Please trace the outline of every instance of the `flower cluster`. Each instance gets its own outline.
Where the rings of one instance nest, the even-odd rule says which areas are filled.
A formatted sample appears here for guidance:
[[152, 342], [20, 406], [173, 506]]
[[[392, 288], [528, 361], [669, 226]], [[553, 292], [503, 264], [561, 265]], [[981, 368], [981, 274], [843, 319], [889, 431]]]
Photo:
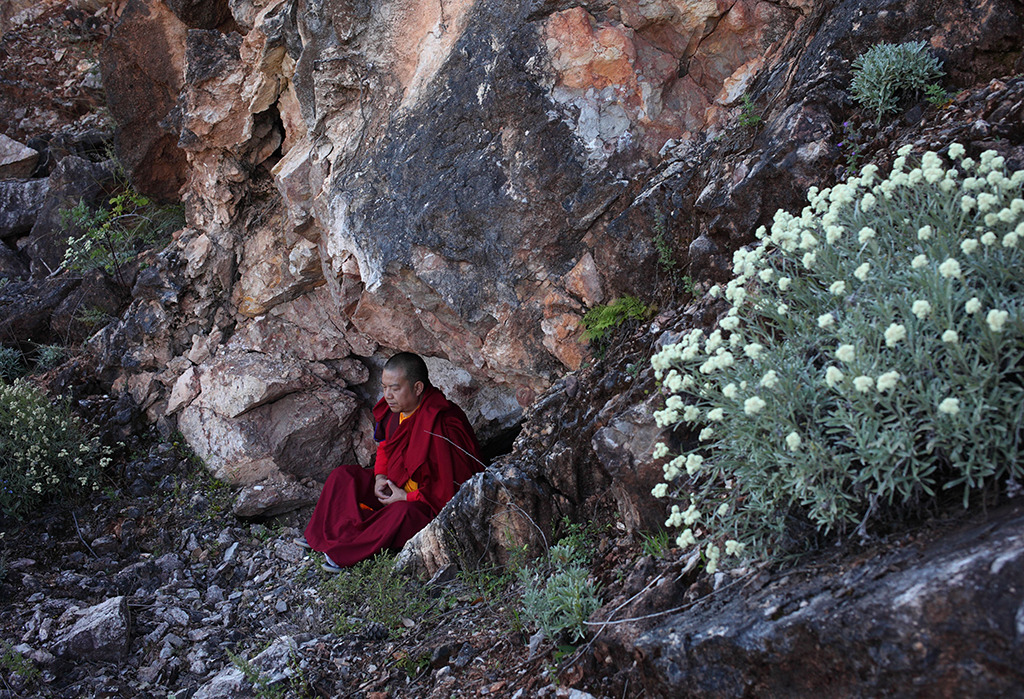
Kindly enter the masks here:
[[0, 384], [0, 511], [7, 515], [21, 516], [49, 497], [64, 497], [86, 488], [98, 488], [97, 476], [110, 462], [109, 451], [94, 438], [85, 438], [76, 419], [65, 406], [51, 405], [43, 395], [22, 380], [11, 384]]
[[769, 557], [794, 543], [794, 521], [827, 534], [881, 513], [898, 517], [903, 504], [946, 488], [961, 488], [966, 506], [971, 493], [993, 479], [1022, 476], [1019, 409], [1024, 393], [1019, 376], [1024, 355], [1024, 286], [1019, 273], [1024, 263], [1024, 171], [1007, 173], [1003, 157], [989, 150], [973, 161], [958, 143], [941, 154], [928, 152], [912, 165], [910, 146], [901, 147], [886, 178], [871, 164], [849, 181], [820, 191], [813, 187], [799, 216], [778, 210], [771, 228], [756, 231], [761, 244], [734, 253], [732, 281], [711, 291], [731, 306], [711, 333], [695, 330], [657, 353], [651, 363], [669, 397], [654, 419], [662, 427], [686, 426], [699, 434], [698, 449], [671, 458], [655, 494], [688, 500], [687, 509], [675, 509], [667, 524], [684, 528], [677, 543], [702, 546], [707, 562], [745, 550]]

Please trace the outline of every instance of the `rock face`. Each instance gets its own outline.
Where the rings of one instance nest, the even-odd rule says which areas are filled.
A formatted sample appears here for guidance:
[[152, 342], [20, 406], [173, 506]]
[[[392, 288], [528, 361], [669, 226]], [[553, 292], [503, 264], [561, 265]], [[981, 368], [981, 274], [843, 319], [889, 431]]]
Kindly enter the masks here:
[[632, 647], [649, 697], [741, 697], [830, 695], [856, 697], [922, 694], [932, 696], [1019, 696], [1024, 658], [1020, 642], [1022, 617], [1021, 579], [1024, 574], [1024, 519], [1017, 518], [974, 527], [936, 545], [914, 546], [896, 553], [855, 561], [851, 565], [795, 570], [785, 581], [751, 573], [743, 582], [744, 594], [716, 594], [707, 603], [673, 617], [636, 639]]
[[[724, 275], [731, 252], [780, 206], [799, 207], [803, 191], [841, 164], [842, 124], [855, 107], [845, 93], [851, 60], [875, 42], [926, 38], [944, 62], [952, 89], [1010, 72], [1021, 62], [1021, 6], [1009, 0], [959, 4], [917, 0], [895, 11], [874, 1], [634, 3], [520, 5], [502, 0], [435, 4], [393, 0], [372, 6], [340, 0], [194, 3], [131, 0], [104, 51], [103, 81], [119, 125], [117, 144], [137, 186], [163, 197], [181, 189], [193, 233], [183, 235], [164, 267], [183, 282], [179, 295], [138, 304], [133, 312], [177, 319], [184, 298], [196, 315], [146, 343], [164, 358], [161, 368], [113, 363], [108, 369], [160, 377], [127, 379], [153, 419], [188, 418], [191, 401], [205, 399], [192, 378], [214, 368], [219, 352], [273, 352], [275, 359], [314, 362], [352, 358], [373, 367], [395, 350], [415, 350], [466, 376], [453, 390], [470, 395], [464, 404], [485, 440], [514, 426], [524, 404], [589, 359], [579, 323], [586, 310], [627, 293], [651, 299], [662, 284], [656, 242], [671, 249], [698, 287]], [[216, 440], [190, 430], [192, 445], [222, 460], [236, 457], [237, 440]], [[743, 95], [749, 96], [764, 124], [761, 130], [737, 126]], [[250, 430], [238, 414], [219, 416], [225, 432]], [[359, 390], [363, 411], [375, 390], [372, 384]], [[274, 449], [253, 444], [253, 464]], [[613, 444], [611, 427], [597, 439]], [[128, 317], [125, 329], [146, 324]]]
[[127, 598], [119, 595], [82, 611], [79, 619], [68, 629], [58, 636], [55, 647], [56, 655], [72, 657], [79, 661], [100, 661], [117, 662], [123, 660], [128, 654], [130, 635], [130, 623]]

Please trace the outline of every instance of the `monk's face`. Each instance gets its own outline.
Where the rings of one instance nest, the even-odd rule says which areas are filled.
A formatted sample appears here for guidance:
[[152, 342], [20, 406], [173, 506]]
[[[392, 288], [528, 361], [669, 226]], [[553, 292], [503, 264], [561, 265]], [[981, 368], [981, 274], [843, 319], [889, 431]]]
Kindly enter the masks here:
[[384, 397], [392, 412], [401, 413], [410, 413], [418, 406], [424, 389], [424, 383], [417, 381], [412, 385], [402, 371], [385, 369], [382, 378]]

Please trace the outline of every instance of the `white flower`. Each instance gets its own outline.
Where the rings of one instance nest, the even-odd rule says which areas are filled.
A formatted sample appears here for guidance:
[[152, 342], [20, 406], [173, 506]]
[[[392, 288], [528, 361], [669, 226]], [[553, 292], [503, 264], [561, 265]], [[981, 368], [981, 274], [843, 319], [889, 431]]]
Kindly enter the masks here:
[[938, 407], [939, 412], [947, 415], [954, 416], [960, 412], [960, 403], [959, 399], [952, 397], [948, 397], [941, 401]]
[[964, 309], [967, 314], [972, 314], [976, 313], [981, 310], [982, 305], [980, 301], [977, 297], [973, 297], [966, 302]]
[[766, 268], [761, 270], [758, 274], [759, 279], [764, 283], [769, 283], [772, 279], [774, 275], [774, 270], [771, 268]]
[[789, 308], [787, 304], [779, 304], [776, 309], [778, 314], [782, 316], [787, 315]]
[[955, 330], [949, 329], [944, 331], [941, 337], [942, 343], [952, 344], [956, 344], [959, 340], [959, 335]]
[[950, 159], [957, 159], [962, 157], [965, 151], [964, 146], [959, 143], [955, 142], [950, 145], [948, 151], [948, 155]]
[[997, 236], [993, 232], [989, 231], [981, 235], [981, 243], [986, 246], [991, 247], [997, 240]]
[[875, 206], [876, 202], [876, 198], [870, 193], [866, 193], [863, 197], [861, 201], [861, 210], [865, 212], [869, 211]]
[[724, 410], [721, 408], [714, 408], [709, 411], [707, 415], [707, 420], [714, 422], [720, 422], [724, 420]]
[[866, 243], [875, 237], [876, 233], [872, 228], [868, 227], [863, 227], [858, 233], [858, 241], [862, 244]]
[[695, 544], [696, 540], [691, 529], [687, 528], [676, 538], [676, 544], [679, 548], [684, 549]]
[[861, 393], [867, 393], [874, 387], [875, 381], [870, 377], [865, 375], [861, 375], [854, 378], [853, 382], [855, 390]]
[[736, 329], [740, 325], [740, 320], [738, 316], [732, 315], [734, 316], [729, 316], [723, 319], [719, 324], [721, 328], [731, 331]]
[[1013, 231], [1004, 236], [1002, 242], [1002, 246], [1006, 248], [1010, 248], [1015, 247], [1018, 243], [1020, 238], [1019, 234], [1015, 231]]
[[790, 288], [791, 284], [791, 277], [780, 277], [777, 282], [779, 290], [784, 292]]
[[724, 517], [728, 513], [729, 507], [728, 503], [723, 503], [716, 509], [716, 515], [719, 517]]
[[721, 294], [721, 288], [719, 285], [715, 285], [708, 291], [708, 295], [712, 298], [718, 298]]
[[1010, 314], [1004, 310], [994, 309], [989, 311], [986, 317], [986, 322], [991, 330], [994, 332], [1002, 332]]
[[773, 388], [777, 386], [779, 382], [779, 378], [775, 370], [770, 370], [764, 374], [759, 383], [762, 386], [768, 388]]
[[906, 338], [907, 334], [905, 326], [901, 324], [893, 323], [886, 329], [884, 336], [888, 347], [893, 347]]
[[845, 293], [846, 289], [846, 285], [845, 281], [840, 280], [832, 283], [829, 288], [830, 293], [836, 296], [841, 296]]
[[766, 405], [765, 401], [756, 395], [752, 397], [748, 398], [744, 401], [744, 411], [747, 415], [752, 416], [762, 411]]
[[760, 355], [764, 349], [763, 345], [756, 343], [750, 343], [744, 347], [744, 353], [751, 359], [756, 360]]
[[962, 273], [959, 262], [954, 258], [947, 258], [938, 268], [941, 275], [946, 278], [962, 278]]
[[735, 540], [729, 540], [725, 541], [725, 552], [727, 556], [739, 556], [743, 554], [746, 548], [746, 545]]
[[683, 514], [683, 522], [688, 526], [692, 525], [701, 518], [701, 514], [695, 504], [691, 504]]
[[830, 225], [826, 227], [826, 241], [830, 244], [834, 244], [839, 241], [845, 231], [841, 226], [835, 225]]
[[835, 357], [839, 360], [846, 363], [853, 361], [855, 354], [855, 347], [851, 344], [842, 344], [836, 349]]
[[912, 269], [920, 269], [928, 265], [928, 257], [924, 254], [920, 254], [912, 259], [911, 264]]
[[830, 366], [826, 369], [825, 378], [826, 384], [831, 388], [833, 388], [843, 380], [844, 376], [842, 372], [836, 366]]
[[736, 397], [738, 391], [736, 385], [733, 383], [728, 383], [722, 390], [723, 396], [729, 399], [732, 399]]
[[870, 263], [865, 262], [856, 268], [854, 272], [854, 276], [861, 281], [865, 281], [867, 277], [870, 270]]
[[919, 300], [914, 301], [912, 305], [912, 312], [918, 319], [923, 320], [927, 318], [932, 313], [932, 305], [926, 300]]
[[834, 323], [834, 316], [830, 313], [820, 315], [817, 319], [817, 323], [820, 328], [826, 328], [832, 326]]
[[692, 476], [699, 470], [703, 463], [704, 459], [701, 455], [693, 453], [688, 455], [685, 463], [685, 467], [688, 475]]
[[652, 489], [651, 493], [654, 497], [658, 498], [662, 498], [666, 496], [668, 489], [668, 485], [665, 483], [659, 483]]
[[[965, 195], [961, 199], [961, 210], [965, 213], [969, 213], [976, 206], [976, 201], [973, 197]], [[967, 181], [965, 180], [964, 186], [967, 187]]]
[[707, 441], [711, 439], [714, 435], [714, 430], [710, 427], [706, 427], [699, 433], [698, 437], [699, 441]]
[[812, 251], [804, 254], [802, 261], [803, 266], [809, 268], [815, 263], [816, 259], [816, 253]]
[[786, 443], [789, 449], [794, 452], [798, 450], [802, 442], [800, 435], [796, 431], [791, 431], [785, 438]]
[[977, 239], [969, 238], [962, 241], [960, 245], [961, 251], [965, 254], [970, 254], [974, 252], [979, 246], [979, 242]]
[[655, 446], [653, 450], [652, 457], [656, 460], [660, 459], [664, 457], [669, 453], [669, 449], [667, 445], [663, 442], [658, 442]]
[[919, 229], [917, 235], [918, 239], [923, 241], [931, 238], [933, 234], [933, 228], [929, 225], [925, 225]]
[[899, 372], [893, 370], [882, 374], [878, 377], [876, 387], [881, 394], [896, 386], [899, 380], [902, 378]]
[[693, 405], [687, 405], [683, 411], [683, 420], [690, 423], [695, 422], [700, 418], [700, 409]]

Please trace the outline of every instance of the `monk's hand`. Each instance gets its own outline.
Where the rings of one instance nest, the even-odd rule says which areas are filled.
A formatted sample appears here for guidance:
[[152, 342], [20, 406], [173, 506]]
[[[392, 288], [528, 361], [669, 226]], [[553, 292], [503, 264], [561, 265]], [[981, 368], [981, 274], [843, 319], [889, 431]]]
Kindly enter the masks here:
[[374, 494], [383, 504], [387, 498], [391, 496], [393, 490], [391, 487], [390, 482], [386, 475], [382, 474], [376, 474], [375, 477]]
[[378, 498], [383, 505], [388, 505], [393, 503], [407, 500], [407, 495], [406, 491], [393, 482], [388, 479], [387, 484], [390, 488], [390, 495], [385, 498]]

